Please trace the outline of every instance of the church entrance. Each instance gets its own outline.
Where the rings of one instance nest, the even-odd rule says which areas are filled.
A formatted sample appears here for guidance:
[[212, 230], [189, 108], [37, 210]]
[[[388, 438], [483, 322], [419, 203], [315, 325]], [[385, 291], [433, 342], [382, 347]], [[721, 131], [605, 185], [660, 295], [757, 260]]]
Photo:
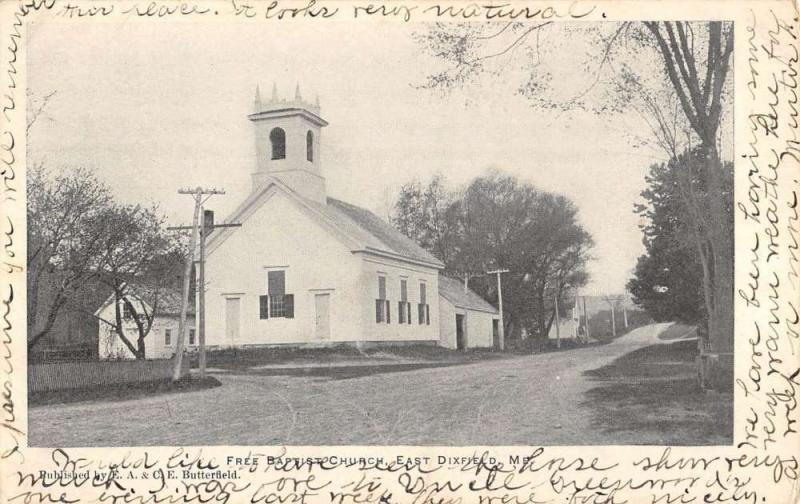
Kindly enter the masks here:
[[330, 293], [323, 293], [321, 294], [315, 294], [315, 314], [314, 337], [318, 340], [328, 340], [330, 337], [330, 321], [329, 317], [330, 301]]
[[456, 349], [465, 349], [467, 345], [466, 342], [465, 326], [464, 322], [465, 316], [461, 314], [456, 314]]
[[226, 298], [225, 306], [226, 336], [226, 340], [229, 342], [233, 342], [239, 340], [240, 310], [240, 298], [236, 297], [237, 298]]

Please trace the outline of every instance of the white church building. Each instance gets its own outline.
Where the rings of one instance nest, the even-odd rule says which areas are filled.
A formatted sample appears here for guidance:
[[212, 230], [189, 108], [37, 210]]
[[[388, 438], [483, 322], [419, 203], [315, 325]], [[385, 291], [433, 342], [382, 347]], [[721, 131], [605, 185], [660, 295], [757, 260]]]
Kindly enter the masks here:
[[[329, 124], [321, 117], [319, 106], [302, 101], [298, 91], [293, 101], [274, 99], [263, 103], [257, 90], [254, 112], [248, 116], [254, 128], [257, 160], [252, 179], [252, 190], [225, 221], [242, 225], [217, 229], [208, 237], [206, 249], [206, 323], [207, 345], [211, 348], [281, 345], [375, 344], [404, 342], [438, 344], [450, 347], [493, 346], [492, 320], [498, 318], [497, 311], [486, 302], [479, 303], [471, 291], [468, 297], [474, 302], [456, 307], [439, 295], [443, 263], [370, 211], [327, 196], [321, 153], [322, 128]], [[470, 324], [470, 311], [477, 306], [473, 319], [481, 321]], [[459, 342], [453, 335], [458, 331]]]

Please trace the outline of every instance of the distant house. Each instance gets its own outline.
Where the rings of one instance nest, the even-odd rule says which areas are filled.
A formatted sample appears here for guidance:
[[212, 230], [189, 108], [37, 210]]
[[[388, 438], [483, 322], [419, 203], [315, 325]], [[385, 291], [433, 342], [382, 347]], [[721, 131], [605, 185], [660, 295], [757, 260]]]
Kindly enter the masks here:
[[498, 346], [499, 330], [499, 311], [471, 289], [465, 289], [462, 281], [439, 275], [439, 292], [440, 296], [439, 309], [440, 313], [439, 317], [440, 345], [449, 348], [458, 349], [484, 347], [489, 348]]
[[611, 308], [613, 304], [618, 329], [622, 328], [626, 319], [626, 312], [637, 309], [629, 297], [623, 294], [616, 295], [596, 296], [578, 296], [577, 300], [568, 300], [565, 305], [561, 307], [561, 320], [559, 325], [554, 321], [548, 334], [549, 340], [564, 339], [586, 338], [586, 332], [587, 317], [589, 322], [589, 340], [604, 332], [611, 333]]
[[560, 322], [560, 326], [557, 326], [555, 320], [551, 325], [548, 337], [550, 340], [583, 339], [583, 326], [580, 326], [577, 320], [566, 318], [562, 318]]
[[[174, 355], [177, 341], [181, 304], [181, 292], [176, 289], [166, 290], [157, 297], [156, 310], [151, 328], [145, 339], [145, 358], [150, 359], [169, 358]], [[114, 326], [115, 320], [115, 297], [112, 293], [94, 314], [99, 320], [98, 355], [100, 359], [131, 359], [135, 357], [118, 335]], [[120, 302], [124, 335], [136, 347], [139, 333], [132, 313], [124, 303]], [[194, 305], [190, 302], [187, 320], [187, 348], [191, 351], [197, 347], [196, 332], [194, 318]], [[134, 294], [132, 303], [138, 313], [152, 313], [152, 307]], [[143, 292], [142, 288], [134, 288], [133, 292]], [[149, 300], [155, 297], [141, 295]]]

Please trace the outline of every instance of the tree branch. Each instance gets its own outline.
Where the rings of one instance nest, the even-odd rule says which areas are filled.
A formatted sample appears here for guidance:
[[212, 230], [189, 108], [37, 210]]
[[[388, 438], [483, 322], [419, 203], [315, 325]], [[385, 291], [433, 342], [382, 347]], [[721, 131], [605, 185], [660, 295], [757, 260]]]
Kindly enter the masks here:
[[665, 63], [665, 68], [676, 92], [688, 121], [699, 135], [703, 135], [704, 130], [692, 108], [688, 98], [684, 90], [680, 78], [677, 74], [675, 67], [676, 63], [673, 61], [672, 54], [658, 27], [658, 22], [644, 22], [645, 26], [651, 31], [655, 38]]

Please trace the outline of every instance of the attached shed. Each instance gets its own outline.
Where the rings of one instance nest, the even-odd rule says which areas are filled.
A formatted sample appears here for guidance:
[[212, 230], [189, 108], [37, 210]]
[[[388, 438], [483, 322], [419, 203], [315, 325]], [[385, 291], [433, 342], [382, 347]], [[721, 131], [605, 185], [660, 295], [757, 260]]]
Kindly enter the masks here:
[[466, 289], [461, 281], [440, 275], [439, 280], [439, 305], [440, 345], [447, 348], [457, 349], [474, 348], [486, 348], [497, 347], [499, 336], [499, 313], [497, 309], [472, 290]]

